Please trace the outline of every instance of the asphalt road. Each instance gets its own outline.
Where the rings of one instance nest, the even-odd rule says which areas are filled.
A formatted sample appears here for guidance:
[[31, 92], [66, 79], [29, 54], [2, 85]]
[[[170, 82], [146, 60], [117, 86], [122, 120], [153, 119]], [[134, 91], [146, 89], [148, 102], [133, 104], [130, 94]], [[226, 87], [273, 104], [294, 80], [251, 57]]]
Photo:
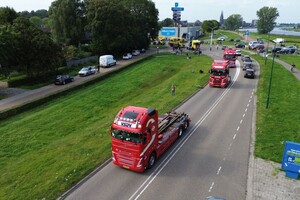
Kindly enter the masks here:
[[40, 99], [50, 95], [58, 93], [67, 89], [67, 88], [71, 88], [80, 85], [93, 79], [99, 78], [99, 76], [103, 76], [104, 74], [109, 73], [113, 71], [118, 70], [123, 67], [124, 67], [129, 64], [137, 61], [142, 59], [150, 54], [156, 53], [156, 49], [151, 49], [144, 53], [139, 56], [134, 56], [132, 59], [128, 60], [119, 60], [117, 61], [117, 65], [107, 68], [101, 68], [99, 73], [92, 75], [84, 77], [75, 76], [74, 78], [74, 82], [69, 83], [65, 85], [55, 85], [53, 84], [49, 85], [36, 89], [27, 91], [11, 97], [1, 100], [0, 101], [0, 112], [3, 111], [25, 104], [29, 103], [38, 99]]
[[[251, 129], [253, 121], [254, 94], [258, 79], [247, 79], [243, 78], [243, 71], [239, 66], [236, 68], [231, 68], [230, 72], [232, 79], [230, 86], [226, 89], [205, 87], [186, 101], [186, 102], [177, 108], [177, 110], [188, 113], [192, 120], [189, 128], [181, 139], [176, 142], [163, 156], [158, 159], [155, 167], [142, 173], [137, 173], [114, 166], [111, 162], [101, 167], [95, 174], [79, 184], [73, 190], [69, 192], [66, 199], [111, 200], [131, 200], [135, 199], [148, 200], [148, 199], [179, 200], [185, 199], [192, 200], [201, 200], [208, 196], [219, 196], [227, 199], [242, 200], [246, 199], [247, 178], [249, 154]], [[222, 50], [210, 52], [205, 49], [202, 49], [208, 54], [212, 55], [213, 57], [220, 58]], [[257, 75], [259, 71], [256, 66]]]

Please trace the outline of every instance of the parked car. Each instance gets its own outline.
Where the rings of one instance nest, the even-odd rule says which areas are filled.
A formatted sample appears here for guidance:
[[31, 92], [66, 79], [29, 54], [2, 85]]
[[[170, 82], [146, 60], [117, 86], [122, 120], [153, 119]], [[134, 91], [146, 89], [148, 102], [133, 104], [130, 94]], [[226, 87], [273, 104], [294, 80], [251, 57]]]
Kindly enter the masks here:
[[227, 38], [223, 36], [216, 39], [219, 41], [223, 41]]
[[233, 41], [238, 42], [240, 42], [240, 40], [241, 39], [237, 38]]
[[55, 80], [54, 84], [59, 85], [64, 85], [66, 84], [74, 81], [74, 78], [72, 76], [68, 75], [57, 75], [55, 79]]
[[236, 55], [237, 56], [241, 56], [241, 50], [237, 49], [236, 50], [235, 56]]
[[235, 40], [231, 38], [230, 38], [226, 41], [231, 42]]
[[146, 51], [143, 47], [140, 51], [140, 53], [145, 53]]
[[97, 73], [96, 72], [96, 71], [95, 67], [89, 66], [90, 67], [85, 67], [80, 70], [78, 74], [80, 75], [78, 76], [87, 76], [93, 74]]
[[242, 42], [238, 44], [235, 44], [235, 47], [238, 48], [245, 48], [245, 44], [246, 43]]
[[247, 78], [254, 78], [255, 74], [255, 70], [252, 68], [247, 68], [245, 71], [244, 77]]
[[133, 56], [137, 56], [140, 55], [140, 51], [138, 50], [133, 50], [132, 53]]
[[122, 58], [125, 60], [128, 60], [132, 58], [132, 54], [130, 53], [125, 53]]
[[276, 53], [280, 51], [282, 48], [283, 47], [273, 47], [271, 51], [272, 53]]
[[250, 50], [263, 49], [264, 48], [264, 44], [262, 44], [257, 41], [252, 41], [250, 42], [249, 43], [249, 48]]
[[295, 46], [285, 46], [287, 47], [283, 47], [280, 51], [277, 51], [277, 53], [284, 54], [292, 54], [296, 52], [298, 48]]

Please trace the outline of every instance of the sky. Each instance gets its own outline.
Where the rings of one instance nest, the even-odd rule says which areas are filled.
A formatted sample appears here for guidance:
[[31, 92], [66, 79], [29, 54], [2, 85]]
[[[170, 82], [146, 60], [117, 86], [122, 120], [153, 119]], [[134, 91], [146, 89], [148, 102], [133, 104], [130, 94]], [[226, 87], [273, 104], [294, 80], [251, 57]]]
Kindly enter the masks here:
[[[300, 23], [300, 16], [299, 12], [300, 4], [300, 0], [171, 0], [151, 0], [155, 3], [156, 7], [159, 11], [159, 20], [163, 20], [166, 18], [172, 18], [173, 12], [171, 11], [171, 7], [175, 7], [175, 2], [178, 3], [179, 7], [183, 7], [185, 9], [181, 13], [181, 19], [186, 20], [190, 22], [194, 22], [198, 20], [202, 21], [215, 19], [215, 20], [219, 21], [222, 10], [225, 19], [233, 14], [240, 14], [245, 22], [250, 22], [254, 19], [257, 19], [256, 11], [265, 6], [271, 7], [275, 7], [279, 12], [279, 16], [276, 21], [278, 23]], [[44, 9], [48, 10], [53, 0], [0, 0], [0, 7], [5, 7], [7, 6], [15, 9], [17, 12], [22, 11], [35, 11], [40, 9]]]

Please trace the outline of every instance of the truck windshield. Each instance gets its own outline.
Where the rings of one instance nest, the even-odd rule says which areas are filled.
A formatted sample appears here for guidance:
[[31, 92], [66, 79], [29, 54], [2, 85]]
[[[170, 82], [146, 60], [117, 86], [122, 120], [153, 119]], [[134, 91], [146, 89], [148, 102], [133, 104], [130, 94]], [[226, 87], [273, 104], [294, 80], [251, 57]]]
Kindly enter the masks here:
[[215, 76], [219, 76], [226, 75], [226, 71], [224, 70], [211, 70], [211, 74]]
[[142, 143], [142, 135], [141, 133], [137, 133], [129, 132], [123, 130], [113, 129], [112, 132], [112, 137], [114, 137], [115, 138], [123, 141], [123, 140], [135, 143], [135, 144], [140, 143]]
[[231, 59], [233, 59], [237, 57], [233, 54], [225, 54], [225, 58], [226, 60]]

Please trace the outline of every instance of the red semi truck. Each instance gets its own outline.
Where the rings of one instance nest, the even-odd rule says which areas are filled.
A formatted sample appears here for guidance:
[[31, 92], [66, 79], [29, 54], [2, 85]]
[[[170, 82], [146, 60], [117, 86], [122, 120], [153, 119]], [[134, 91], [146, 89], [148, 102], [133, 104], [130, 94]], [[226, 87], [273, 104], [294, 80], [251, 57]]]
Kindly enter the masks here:
[[226, 88], [229, 83], [231, 79], [230, 80], [229, 69], [229, 61], [227, 60], [214, 60], [214, 62], [212, 63], [210, 71], [209, 86], [213, 87], [217, 87]]
[[236, 67], [236, 61], [237, 57], [236, 53], [236, 49], [231, 48], [228, 48], [224, 49], [223, 55], [223, 59], [226, 60], [230, 61], [229, 62], [228, 64], [229, 66], [230, 67]]
[[156, 160], [159, 157], [173, 144], [176, 139], [181, 137], [183, 133], [188, 127], [190, 122], [190, 118], [187, 114], [174, 112], [167, 113], [160, 117], [158, 117], [158, 111], [155, 109], [131, 106], [129, 106], [120, 110], [118, 114], [117, 114], [111, 127], [112, 151], [112, 160], [115, 165], [138, 172], [143, 172], [145, 169], [153, 167]]

